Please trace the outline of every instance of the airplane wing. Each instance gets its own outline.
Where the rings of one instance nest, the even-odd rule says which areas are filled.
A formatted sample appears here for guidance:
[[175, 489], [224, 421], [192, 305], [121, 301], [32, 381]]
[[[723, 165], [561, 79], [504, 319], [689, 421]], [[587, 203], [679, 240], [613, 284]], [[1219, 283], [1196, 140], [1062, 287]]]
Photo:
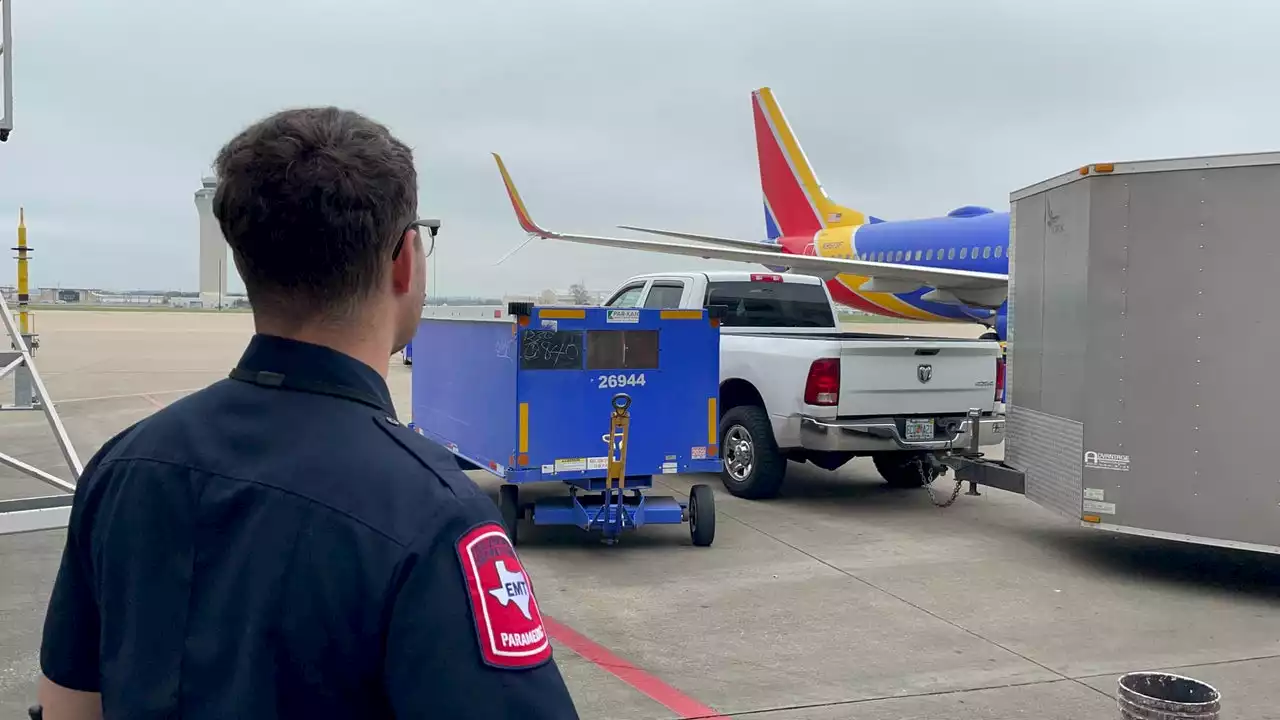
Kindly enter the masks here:
[[659, 235], [702, 242], [729, 247], [758, 250], [763, 252], [782, 253], [782, 248], [776, 244], [762, 241], [741, 239], [648, 228], [626, 225], [618, 225], [619, 228]]
[[[789, 254], [750, 248], [762, 244], [755, 241], [723, 238], [717, 240], [729, 240], [734, 247], [713, 247], [705, 245], [691, 245], [636, 239], [562, 233], [544, 229], [533, 221], [500, 156], [493, 153], [520, 226], [527, 233], [536, 237], [632, 250], [639, 250], [706, 259], [726, 260], [777, 267], [784, 266], [799, 273], [815, 275], [827, 279], [843, 274], [869, 278], [857, 289], [870, 292], [909, 292], [922, 287], [935, 288], [934, 299], [940, 301], [957, 300], [974, 306], [998, 308], [1007, 295], [1008, 275], [837, 258]], [[710, 236], [691, 236], [710, 241]], [[681, 234], [676, 237], [690, 237], [690, 234]]]

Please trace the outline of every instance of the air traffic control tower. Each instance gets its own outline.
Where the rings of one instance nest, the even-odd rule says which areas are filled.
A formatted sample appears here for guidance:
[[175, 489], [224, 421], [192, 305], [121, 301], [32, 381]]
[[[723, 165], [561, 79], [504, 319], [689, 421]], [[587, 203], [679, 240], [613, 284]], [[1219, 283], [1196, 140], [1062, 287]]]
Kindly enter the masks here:
[[217, 185], [216, 178], [207, 176], [202, 179], [202, 187], [195, 192], [194, 198], [199, 218], [199, 292], [202, 306], [208, 308], [219, 308], [231, 305], [228, 296], [228, 275], [234, 273], [239, 281], [238, 271], [229, 259], [229, 249], [212, 209], [212, 201]]

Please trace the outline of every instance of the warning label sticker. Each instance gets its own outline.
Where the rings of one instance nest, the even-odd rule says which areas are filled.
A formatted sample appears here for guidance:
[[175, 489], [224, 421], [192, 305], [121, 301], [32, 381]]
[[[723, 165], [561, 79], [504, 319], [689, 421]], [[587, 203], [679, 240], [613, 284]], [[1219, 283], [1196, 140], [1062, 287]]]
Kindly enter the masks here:
[[617, 309], [613, 310], [609, 310], [607, 314], [607, 323], [629, 323], [633, 324], [639, 322], [639, 310], [631, 309]]
[[554, 469], [556, 473], [567, 472], [577, 472], [585, 470], [587, 465], [585, 458], [566, 458], [562, 459], [556, 459], [554, 465]]
[[587, 458], [586, 467], [589, 470], [598, 470], [607, 469], [608, 465], [608, 457], [593, 457], [591, 458]]
[[1084, 451], [1084, 464], [1086, 468], [1127, 472], [1129, 470], [1130, 456], [1126, 454], [1106, 453], [1101, 453], [1094, 451]]
[[1083, 493], [1085, 500], [1104, 501], [1105, 499], [1105, 492], [1103, 489], [1095, 488], [1084, 488]]
[[1111, 515], [1116, 515], [1116, 505], [1115, 503], [1086, 500], [1083, 503], [1083, 512]]

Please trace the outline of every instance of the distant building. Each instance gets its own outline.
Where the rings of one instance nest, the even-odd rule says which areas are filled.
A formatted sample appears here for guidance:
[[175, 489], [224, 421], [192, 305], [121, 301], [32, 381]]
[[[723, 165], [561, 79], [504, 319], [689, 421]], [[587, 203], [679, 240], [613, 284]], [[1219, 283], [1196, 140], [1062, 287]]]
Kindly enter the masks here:
[[[30, 294], [30, 303], [35, 304], [88, 304], [96, 301], [95, 290], [86, 288], [47, 288], [35, 288]], [[9, 286], [0, 286], [0, 292], [4, 295], [6, 302], [11, 305], [17, 303], [17, 291], [15, 287]]]
[[216, 178], [207, 176], [202, 179], [202, 187], [194, 193], [194, 199], [199, 219], [199, 292], [202, 306], [207, 308], [234, 307], [234, 299], [228, 295], [228, 277], [234, 274], [241, 287], [243, 284], [234, 263], [229, 260], [229, 248], [212, 209], [212, 202], [217, 186]]
[[529, 294], [515, 293], [502, 296], [502, 302], [504, 306], [509, 302], [529, 302], [541, 305], [576, 305], [583, 304], [591, 306], [597, 306], [601, 304], [607, 299], [608, 291], [585, 290], [586, 303], [579, 303], [572, 290], [561, 290], [547, 289], [537, 294]]

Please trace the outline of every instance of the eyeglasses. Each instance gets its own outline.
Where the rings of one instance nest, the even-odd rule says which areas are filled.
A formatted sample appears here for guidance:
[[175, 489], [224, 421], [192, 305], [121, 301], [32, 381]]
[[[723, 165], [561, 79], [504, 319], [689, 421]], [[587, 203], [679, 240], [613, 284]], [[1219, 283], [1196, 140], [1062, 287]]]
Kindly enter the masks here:
[[[407, 225], [400, 234], [393, 249], [391, 257], [394, 261], [402, 250], [406, 234], [412, 229], [417, 233], [424, 246], [424, 257], [429, 257], [434, 249], [435, 238], [439, 231], [442, 222], [437, 219], [416, 219]], [[422, 228], [428, 229], [426, 236], [421, 232]]]

